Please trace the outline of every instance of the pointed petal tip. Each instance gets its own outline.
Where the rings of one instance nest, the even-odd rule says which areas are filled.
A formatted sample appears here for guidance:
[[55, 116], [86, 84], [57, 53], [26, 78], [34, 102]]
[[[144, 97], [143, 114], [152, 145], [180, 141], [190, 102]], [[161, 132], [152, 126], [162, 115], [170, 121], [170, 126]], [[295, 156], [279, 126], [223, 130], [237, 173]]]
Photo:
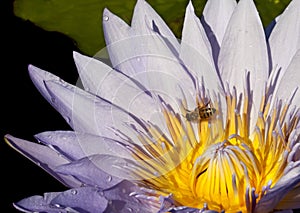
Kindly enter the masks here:
[[149, 5], [145, 0], [137, 0], [135, 7], [137, 8], [146, 4]]
[[13, 136], [9, 134], [5, 134], [4, 136], [4, 140], [6, 143], [6, 145], [7, 143], [10, 147], [11, 145], [10, 141]]
[[78, 52], [74, 51], [73, 52], [73, 58], [79, 72], [80, 70], [78, 66], [81, 66], [86, 64], [87, 60], [90, 60], [91, 58]]
[[33, 66], [35, 65], [30, 64], [28, 66], [28, 70], [31, 70], [37, 67]]
[[194, 7], [192, 2], [193, 1], [189, 0], [189, 2], [186, 9], [186, 10], [190, 9], [188, 10], [194, 11]]
[[28, 70], [30, 77], [35, 76], [33, 75], [37, 74], [38, 71], [41, 70], [41, 69], [31, 64], [28, 65]]
[[13, 143], [14, 139], [17, 139], [15, 137], [9, 134], [5, 134], [4, 136], [4, 140], [9, 146], [13, 147]]
[[103, 21], [107, 20], [104, 18], [106, 16], [114, 15], [108, 8], [104, 8], [103, 10]]
[[23, 140], [18, 138], [17, 138], [9, 134], [7, 134], [4, 136], [4, 140], [8, 146], [9, 146], [16, 151], [22, 154], [22, 150], [20, 148], [19, 149], [17, 144], [18, 142], [16, 141], [21, 140]]
[[18, 210], [26, 213], [30, 213], [32, 212], [27, 210], [29, 209], [26, 209], [21, 206], [17, 203], [12, 203], [13, 207]]
[[251, 5], [255, 6], [256, 9], [256, 7], [253, 0], [240, 0], [238, 3], [238, 5], [242, 5], [242, 4], [246, 6], [247, 4], [247, 6]]
[[31, 79], [34, 83], [40, 82], [41, 81], [47, 78], [47, 76], [53, 75], [49, 73], [49, 75], [47, 75], [48, 72], [39, 68], [35, 66], [30, 64], [29, 66], [28, 64], [28, 72]]
[[73, 53], [73, 57], [74, 59], [80, 57], [82, 54], [76, 51], [71, 52]]
[[9, 134], [5, 134], [4, 137], [4, 138], [8, 138], [13, 137]]

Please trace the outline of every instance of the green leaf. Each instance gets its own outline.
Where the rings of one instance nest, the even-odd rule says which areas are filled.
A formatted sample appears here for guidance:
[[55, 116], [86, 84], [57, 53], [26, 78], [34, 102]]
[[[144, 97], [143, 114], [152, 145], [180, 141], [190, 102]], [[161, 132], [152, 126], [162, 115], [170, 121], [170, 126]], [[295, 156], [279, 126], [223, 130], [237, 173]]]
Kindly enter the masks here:
[[255, 3], [260, 14], [264, 26], [266, 26], [271, 23], [271, 21], [275, 19], [276, 17], [282, 13], [287, 6], [291, 0], [256, 0]]
[[121, 16], [124, 20], [129, 22], [135, 4], [135, 0], [119, 1], [115, 0], [111, 1], [95, 0], [15, 0], [14, 5], [14, 14], [26, 20], [29, 20], [38, 26], [48, 31], [58, 31], [72, 38], [77, 44], [80, 50], [89, 55], [94, 55], [99, 50], [105, 46], [102, 28], [102, 13], [104, 8], [106, 7], [113, 11], [117, 14]]
[[[127, 1], [111, 0], [107, 1], [101, 0], [15, 0], [14, 5], [14, 9], [15, 15], [32, 22], [44, 29], [50, 31], [58, 31], [72, 38], [77, 44], [79, 49], [85, 53], [92, 56], [99, 50], [105, 47], [102, 28], [102, 13], [104, 8], [107, 8], [119, 16], [129, 24], [136, 0], [125, 0]], [[181, 33], [185, 10], [189, 0], [148, 0], [148, 2], [162, 17], [173, 31], [177, 37], [181, 37]], [[290, 0], [257, 0], [256, 4], [261, 15], [264, 26], [270, 23], [276, 16], [282, 12]], [[193, 2], [197, 15], [201, 15], [206, 0], [194, 0]]]

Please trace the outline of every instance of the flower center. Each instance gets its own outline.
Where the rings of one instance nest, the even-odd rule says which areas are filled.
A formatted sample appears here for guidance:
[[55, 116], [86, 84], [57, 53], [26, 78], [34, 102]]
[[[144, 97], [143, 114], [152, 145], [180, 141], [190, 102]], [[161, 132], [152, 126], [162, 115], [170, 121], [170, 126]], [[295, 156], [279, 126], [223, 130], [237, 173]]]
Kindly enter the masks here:
[[251, 187], [256, 185], [259, 178], [260, 170], [259, 172], [260, 167], [257, 166], [258, 162], [246, 145], [241, 143], [238, 139], [235, 145], [228, 141], [211, 145], [195, 162], [193, 168], [190, 178], [190, 187], [193, 194], [199, 203], [208, 203], [210, 208], [219, 211], [223, 210], [235, 212], [246, 210], [246, 199], [252, 200], [253, 198], [251, 194]]
[[[144, 122], [149, 134], [139, 134], [139, 138], [143, 145], [131, 149], [133, 155], [141, 165], [141, 169], [135, 170], [134, 174], [138, 184], [143, 185], [156, 190], [157, 196], [161, 195], [166, 196], [171, 194], [176, 206], [177, 205], [199, 208], [206, 206], [211, 210], [231, 212], [252, 212], [256, 204], [281, 177], [287, 164], [287, 155], [289, 151], [289, 136], [300, 119], [292, 112], [290, 121], [285, 123], [285, 118], [289, 105], [283, 105], [280, 101], [275, 107], [273, 111], [269, 111], [269, 102], [263, 98], [254, 132], [249, 136], [249, 105], [247, 95], [244, 100], [242, 110], [237, 110], [237, 100], [236, 95], [226, 94], [226, 117], [224, 126], [219, 100], [212, 102], [214, 115], [210, 114], [206, 115], [206, 119], [200, 119], [195, 123], [196, 114], [180, 117], [179, 113], [175, 113], [170, 107], [162, 101], [162, 107], [170, 136], [163, 135], [158, 128], [150, 123]], [[203, 109], [203, 104], [197, 99], [199, 109]], [[182, 100], [182, 112], [186, 111], [185, 104]]]

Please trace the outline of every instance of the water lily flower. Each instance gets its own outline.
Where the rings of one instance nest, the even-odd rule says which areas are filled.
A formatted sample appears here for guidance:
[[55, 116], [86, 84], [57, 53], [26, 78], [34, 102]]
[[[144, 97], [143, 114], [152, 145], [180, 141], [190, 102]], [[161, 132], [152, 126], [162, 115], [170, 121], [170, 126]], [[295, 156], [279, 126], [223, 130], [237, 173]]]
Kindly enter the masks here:
[[96, 57], [92, 58], [74, 52], [74, 59], [77, 66], [83, 87], [72, 85], [53, 75], [30, 64], [29, 71], [32, 81], [41, 93], [71, 126], [74, 131], [56, 131], [39, 133], [35, 137], [40, 143], [28, 141], [6, 134], [7, 143], [71, 189], [63, 192], [53, 192], [26, 198], [13, 204], [18, 210], [26, 212], [225, 212], [289, 212], [300, 207], [300, 130], [299, 115], [300, 97], [298, 89], [300, 82], [300, 1], [294, 0], [265, 33], [254, 3], [250, 0], [208, 0], [201, 19], [196, 16], [191, 2], [187, 5], [181, 41], [177, 39], [157, 13], [143, 0], [137, 0], [130, 27], [106, 8], [103, 13], [103, 27], [111, 64], [104, 63]]

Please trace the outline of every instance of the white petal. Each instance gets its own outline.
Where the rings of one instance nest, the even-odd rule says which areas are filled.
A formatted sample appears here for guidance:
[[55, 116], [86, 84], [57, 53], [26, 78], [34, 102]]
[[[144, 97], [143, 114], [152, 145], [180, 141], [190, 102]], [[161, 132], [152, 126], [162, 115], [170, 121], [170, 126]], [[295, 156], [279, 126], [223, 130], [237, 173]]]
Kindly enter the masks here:
[[60, 78], [54, 75], [39, 68], [32, 65], [29, 65], [28, 68], [29, 74], [32, 81], [39, 91], [47, 101], [51, 104], [51, 97], [48, 91], [45, 86], [44, 82], [46, 81], [55, 80], [59, 81], [60, 79]]
[[[108, 21], [104, 21], [104, 30], [109, 41], [107, 48], [114, 68], [123, 72], [127, 75], [141, 83], [146, 89], [160, 95], [175, 108], [177, 102], [176, 98], [180, 98], [178, 90], [178, 84], [188, 93], [194, 93], [193, 80], [191, 77], [189, 72], [185, 70], [178, 58], [177, 48], [168, 39], [164, 37], [158, 32], [151, 28], [147, 20], [143, 22], [138, 22], [136, 18], [141, 16], [141, 11], [145, 10], [141, 1], [137, 4], [135, 12], [136, 20], [133, 27], [129, 29], [122, 27], [125, 25], [115, 15], [106, 10], [104, 12], [104, 16], [109, 17]], [[113, 39], [108, 37], [112, 34], [114, 35]], [[116, 37], [115, 35], [121, 35]]]
[[282, 75], [283, 75], [296, 52], [300, 47], [300, 15], [299, 17], [300, 11], [300, 1], [292, 0], [290, 4], [285, 10], [278, 20], [270, 36], [269, 41], [273, 67], [281, 68], [281, 72], [280, 79]]
[[132, 171], [136, 170], [137, 172], [136, 168], [138, 168], [136, 163], [133, 161], [116, 156], [104, 155], [92, 155], [94, 156], [89, 156], [89, 160], [97, 167], [104, 171], [113, 176], [121, 179], [134, 180], [134, 174]]
[[10, 135], [6, 135], [5, 138], [8, 145], [36, 164], [54, 177], [59, 181], [69, 187], [78, 187], [82, 184], [81, 183], [75, 179], [69, 176], [61, 175], [55, 172], [54, 168], [60, 165], [65, 164], [71, 162], [64, 158], [59, 154], [59, 153], [52, 150], [49, 147], [17, 138]]
[[[300, 49], [299, 49], [294, 56], [291, 62], [287, 68], [281, 79], [280, 78], [279, 83], [275, 89], [275, 97], [279, 99], [281, 99], [285, 102], [289, 100], [293, 94], [295, 95], [294, 96], [291, 103], [291, 109], [294, 105], [299, 106], [300, 104], [300, 92], [298, 87], [300, 86]], [[271, 106], [275, 105], [274, 104], [276, 99], [274, 98]], [[295, 94], [293, 93], [297, 90]]]
[[40, 133], [35, 136], [40, 142], [47, 145], [59, 150], [62, 154], [69, 158], [73, 160], [77, 160], [91, 155], [98, 154], [104, 154], [115, 155], [120, 157], [127, 158], [131, 159], [131, 154], [126, 150], [125, 145], [120, 142], [111, 139], [89, 134], [70, 131], [54, 131], [52, 132], [46, 132]]
[[174, 49], [178, 50], [179, 48], [179, 44], [178, 40], [168, 26], [164, 21], [148, 3], [144, 0], [138, 0], [136, 5], [134, 11], [131, 24], [133, 29], [139, 34], [148, 34], [149, 32], [149, 27], [150, 27], [155, 31], [157, 32], [169, 41], [172, 45]]
[[93, 134], [115, 139], [120, 141], [120, 137], [116, 135], [112, 128], [122, 132], [134, 140], [136, 135], [132, 132], [126, 124], [132, 124], [139, 128], [139, 124], [126, 112], [104, 100], [62, 81], [47, 81], [45, 84], [51, 96], [51, 100], [53, 104], [75, 131]]
[[[204, 30], [197, 16], [195, 15], [193, 6], [191, 1], [187, 7], [185, 16], [181, 46], [180, 51], [180, 57], [187, 68], [191, 73], [196, 76], [199, 81], [198, 83], [202, 83], [202, 79], [204, 84], [204, 85], [211, 95], [212, 95], [214, 91], [218, 93], [220, 88], [222, 88], [222, 83], [219, 77], [218, 72], [215, 67], [214, 60], [212, 57], [211, 47]], [[225, 101], [222, 95], [221, 99], [222, 109], [225, 109]], [[196, 105], [191, 105], [190, 108], [196, 107]], [[192, 95], [186, 97], [188, 100]], [[212, 98], [211, 96], [207, 98]]]
[[[191, 72], [197, 76], [199, 72], [200, 74], [207, 72], [211, 74], [210, 72], [213, 71], [214, 63], [212, 56], [212, 52], [210, 44], [205, 32], [197, 16], [195, 15], [193, 6], [190, 1], [186, 9], [185, 18], [183, 27], [181, 47], [180, 50], [180, 57]], [[192, 65], [196, 63], [201, 66], [195, 67], [191, 67], [188, 65]], [[213, 72], [212, 75], [217, 76]], [[218, 80], [219, 79], [213, 79]]]
[[[160, 111], [159, 106], [151, 96], [145, 90], [145, 88], [141, 88], [141, 86], [136, 84], [129, 78], [123, 74], [114, 70], [110, 67], [102, 62], [93, 58], [88, 57], [75, 52], [74, 53], [74, 59], [81, 79], [84, 86], [86, 90], [91, 92], [109, 101], [131, 113], [145, 120], [152, 120], [152, 116]], [[164, 123], [156, 123], [159, 127], [163, 128], [165, 127]]]
[[221, 0], [223, 1], [217, 0], [208, 0], [206, 4], [203, 12], [204, 20], [209, 26], [216, 37], [219, 44], [222, 42], [228, 23], [236, 5], [236, 0]]
[[261, 199], [258, 203], [255, 209], [255, 213], [266, 212], [270, 212], [275, 209], [275, 208], [285, 195], [290, 191], [297, 185], [299, 184], [300, 180], [300, 175], [299, 177], [300, 169], [299, 162], [294, 164], [292, 163], [286, 167], [291, 167], [291, 168], [287, 173], [282, 176], [280, 180], [276, 183], [274, 187], [269, 190]]
[[[250, 80], [251, 90], [253, 90], [253, 100], [250, 118], [256, 118], [258, 111], [265, 83], [268, 77], [268, 57], [265, 36], [261, 22], [254, 4], [252, 0], [240, 0], [232, 15], [224, 36], [220, 52], [219, 61], [219, 67], [223, 82], [229, 82], [229, 86], [236, 86], [238, 96], [246, 88], [245, 81], [246, 83], [245, 74], [246, 71], [250, 71]], [[250, 132], [253, 130], [256, 120], [252, 119], [250, 122]]]
[[276, 207], [276, 209], [299, 209], [300, 207], [300, 187], [296, 187], [289, 192], [284, 197], [279, 203]]
[[114, 186], [124, 180], [117, 177], [115, 177], [110, 174], [109, 175], [109, 170], [104, 170], [96, 165], [95, 165], [93, 160], [91, 158], [93, 157], [84, 157], [84, 158], [74, 161], [68, 164], [65, 164], [55, 168], [55, 170], [57, 173], [74, 176], [82, 182], [90, 186], [100, 187], [102, 189], [107, 189]]

